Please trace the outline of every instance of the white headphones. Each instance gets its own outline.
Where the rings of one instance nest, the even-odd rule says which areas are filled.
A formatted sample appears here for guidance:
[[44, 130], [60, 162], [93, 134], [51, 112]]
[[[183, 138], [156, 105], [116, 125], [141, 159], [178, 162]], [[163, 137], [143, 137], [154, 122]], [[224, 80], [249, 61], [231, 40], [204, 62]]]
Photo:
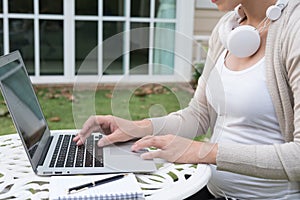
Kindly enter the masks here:
[[[250, 56], [254, 54], [258, 49], [260, 45], [260, 36], [259, 32], [258, 27], [254, 27], [250, 25], [239, 25], [240, 21], [246, 16], [242, 9], [240, 4], [234, 9], [235, 17], [231, 20], [225, 23], [221, 24], [219, 30], [219, 34], [221, 41], [227, 50], [234, 55], [241, 58]], [[288, 0], [278, 0], [275, 5], [270, 6], [266, 11], [266, 18], [261, 22], [264, 23], [268, 19], [271, 21], [275, 21], [280, 18], [282, 11], [288, 4]]]

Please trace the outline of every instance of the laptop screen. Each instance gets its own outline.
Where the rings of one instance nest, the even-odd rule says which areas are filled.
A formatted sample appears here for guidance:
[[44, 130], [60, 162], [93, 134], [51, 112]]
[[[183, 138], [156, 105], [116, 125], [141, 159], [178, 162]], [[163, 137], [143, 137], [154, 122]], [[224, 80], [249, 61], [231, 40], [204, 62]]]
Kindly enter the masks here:
[[2, 63], [2, 60], [0, 60], [0, 82], [2, 93], [5, 99], [16, 128], [21, 136], [22, 139], [26, 146], [28, 153], [32, 159], [43, 135], [47, 128], [47, 125], [42, 113], [31, 83], [24, 66], [20, 56], [17, 59]]

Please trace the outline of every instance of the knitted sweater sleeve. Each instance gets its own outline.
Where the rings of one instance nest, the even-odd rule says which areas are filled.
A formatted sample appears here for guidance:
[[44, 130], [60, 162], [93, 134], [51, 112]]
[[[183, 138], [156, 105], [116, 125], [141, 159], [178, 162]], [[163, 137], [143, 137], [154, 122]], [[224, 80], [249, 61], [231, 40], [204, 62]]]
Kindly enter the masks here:
[[179, 135], [188, 138], [192, 139], [196, 136], [200, 134], [204, 134], [207, 132], [209, 125], [208, 111], [207, 104], [205, 96], [205, 81], [201, 77], [198, 82], [198, 85], [193, 97], [187, 107], [183, 109], [176, 112], [171, 113], [166, 116], [157, 118], [151, 118], [153, 129], [153, 135], [161, 135], [170, 134]]
[[[211, 70], [214, 65], [214, 61], [219, 53], [223, 50], [221, 47], [220, 41], [217, 39], [216, 34], [212, 34], [209, 41], [209, 46], [213, 45], [217, 48], [211, 48], [219, 50], [215, 52], [209, 49], [204, 69], [202, 74], [198, 81], [198, 84], [193, 97], [187, 107], [183, 109], [163, 117], [155, 118], [151, 118], [153, 129], [153, 135], [176, 134], [188, 138], [192, 139], [196, 136], [202, 134], [206, 134], [209, 127], [213, 129], [214, 119], [215, 121], [214, 115], [212, 111], [212, 107], [208, 103], [206, 97], [206, 91], [207, 81], [210, 74]], [[220, 21], [217, 26], [222, 23]], [[217, 32], [216, 28], [213, 32]]]
[[[202, 134], [206, 134], [210, 127], [212, 131], [215, 121], [215, 113], [212, 108], [207, 102], [206, 93], [207, 80], [214, 65], [214, 61], [216, 60], [218, 56], [223, 50], [221, 43], [218, 39], [217, 33], [217, 29], [214, 29], [213, 33], [210, 38], [209, 42], [209, 46], [214, 46], [214, 48], [209, 48], [205, 65], [203, 72], [201, 76], [198, 81], [198, 84], [193, 97], [187, 107], [183, 109], [173, 113], [168, 114], [167, 116], [156, 118], [151, 118], [153, 129], [153, 134], [156, 135], [174, 134], [182, 136], [188, 138], [192, 139], [196, 136]], [[223, 19], [218, 22], [216, 26], [217, 28], [222, 22]]]

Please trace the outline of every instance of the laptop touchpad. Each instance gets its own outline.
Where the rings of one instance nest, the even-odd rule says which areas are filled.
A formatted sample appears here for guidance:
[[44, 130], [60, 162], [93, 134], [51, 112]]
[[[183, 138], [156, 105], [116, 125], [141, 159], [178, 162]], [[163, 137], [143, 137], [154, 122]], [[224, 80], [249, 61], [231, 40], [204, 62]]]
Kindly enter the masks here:
[[131, 143], [120, 144], [119, 146], [119, 144], [114, 146], [110, 146], [110, 155], [113, 156], [119, 156], [122, 155], [120, 156], [128, 155], [126, 156], [132, 155], [139, 156], [143, 153], [148, 152], [148, 150], [146, 149], [142, 149], [136, 152], [133, 152], [131, 149], [131, 147], [133, 143], [129, 142]]
[[111, 147], [110, 150], [110, 155], [114, 156], [118, 156], [123, 155], [121, 156], [125, 155], [129, 155], [133, 153], [131, 152], [130, 147], [128, 148], [120, 147], [116, 146], [117, 147]]
[[125, 156], [136, 154], [131, 151], [131, 147], [133, 144], [133, 142], [129, 142], [125, 143], [120, 143], [113, 145], [111, 145], [109, 149], [110, 149], [110, 155], [113, 156]]
[[132, 143], [125, 143], [123, 144], [112, 145], [108, 147], [110, 148], [104, 148], [105, 152], [110, 156], [104, 156], [106, 168], [107, 167], [114, 169], [118, 169], [120, 171], [135, 171], [137, 172], [152, 171], [156, 170], [156, 166], [153, 160], [143, 160], [140, 156], [143, 151], [139, 152], [132, 152], [131, 149]]

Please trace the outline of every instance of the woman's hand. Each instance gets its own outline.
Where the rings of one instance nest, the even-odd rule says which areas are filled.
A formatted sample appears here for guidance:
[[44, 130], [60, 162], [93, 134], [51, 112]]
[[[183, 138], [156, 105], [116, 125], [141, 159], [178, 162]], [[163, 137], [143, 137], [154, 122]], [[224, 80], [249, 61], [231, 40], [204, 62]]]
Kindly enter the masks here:
[[218, 147], [217, 144], [215, 144], [200, 142], [184, 138], [179, 136], [173, 135], [165, 135], [163, 136], [147, 136], [137, 141], [132, 147], [132, 151], [137, 151], [144, 148], [151, 147], [155, 147], [159, 149], [156, 151], [151, 151], [143, 154], [140, 156], [144, 159], [162, 158], [170, 162], [183, 163], [207, 163], [216, 164], [216, 155]]
[[89, 136], [94, 132], [99, 132], [108, 136], [102, 138], [98, 141], [98, 146], [105, 146], [117, 142], [124, 142], [134, 138], [140, 138], [152, 134], [152, 125], [151, 121], [147, 120], [137, 121], [131, 121], [116, 117], [110, 115], [104, 116], [99, 115], [97, 116], [91, 116], [84, 124], [81, 130], [73, 140], [78, 145], [82, 145]]

